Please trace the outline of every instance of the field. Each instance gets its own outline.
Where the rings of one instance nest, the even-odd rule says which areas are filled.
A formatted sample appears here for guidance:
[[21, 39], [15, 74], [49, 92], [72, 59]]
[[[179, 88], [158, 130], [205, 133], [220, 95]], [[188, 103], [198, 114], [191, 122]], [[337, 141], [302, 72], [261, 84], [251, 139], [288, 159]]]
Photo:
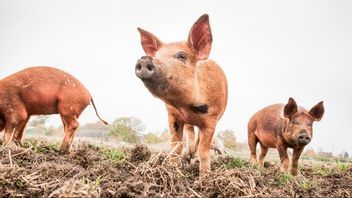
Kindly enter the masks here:
[[173, 165], [169, 160], [171, 156], [166, 151], [158, 151], [149, 146], [139, 144], [123, 147], [111, 147], [82, 142], [74, 142], [70, 155], [62, 156], [58, 154], [58, 143], [49, 142], [46, 140], [30, 138], [25, 140], [23, 147], [19, 147], [13, 144], [7, 145], [0, 148], [0, 197], [7, 197], [153, 197], [269, 197], [352, 197], [352, 167], [350, 162], [300, 160], [300, 175], [294, 177], [281, 171], [277, 162], [272, 162], [264, 169], [251, 164], [244, 158], [234, 154], [212, 157], [212, 173], [203, 177], [199, 177], [198, 162], [189, 163], [181, 157], [178, 158], [178, 166]]

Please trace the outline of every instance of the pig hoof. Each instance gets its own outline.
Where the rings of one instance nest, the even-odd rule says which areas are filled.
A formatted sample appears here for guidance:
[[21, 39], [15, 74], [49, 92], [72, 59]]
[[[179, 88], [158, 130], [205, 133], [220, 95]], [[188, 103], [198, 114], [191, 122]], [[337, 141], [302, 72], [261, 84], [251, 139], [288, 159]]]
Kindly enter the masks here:
[[67, 150], [60, 150], [59, 153], [61, 155], [65, 155], [69, 154], [69, 151]]
[[251, 158], [250, 163], [253, 165], [258, 165], [257, 161], [252, 159]]
[[192, 159], [192, 157], [188, 154], [186, 154], [181, 157], [188, 163], [190, 163]]
[[298, 171], [291, 171], [291, 175], [296, 176], [298, 175]]
[[14, 140], [13, 142], [18, 146], [22, 146], [22, 142], [18, 140]]
[[188, 163], [192, 162], [190, 161], [196, 157], [195, 152], [187, 152], [189, 153], [185, 153], [183, 156], [183, 159], [187, 161]]
[[208, 169], [203, 169], [201, 170], [200, 171], [200, 177], [204, 177], [210, 174], [212, 172]]
[[191, 159], [190, 164], [199, 164], [199, 158], [196, 157], [196, 158]]
[[265, 168], [269, 168], [273, 166], [270, 162], [267, 161], [263, 163], [263, 167]]

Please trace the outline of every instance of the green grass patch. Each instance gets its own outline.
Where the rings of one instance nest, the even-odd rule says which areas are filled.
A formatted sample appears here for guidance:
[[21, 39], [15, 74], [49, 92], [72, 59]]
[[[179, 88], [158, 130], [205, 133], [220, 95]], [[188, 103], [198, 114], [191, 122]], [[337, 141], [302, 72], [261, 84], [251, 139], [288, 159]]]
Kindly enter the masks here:
[[240, 158], [236, 158], [238, 157], [234, 158], [233, 158], [229, 160], [226, 162], [225, 163], [225, 167], [228, 168], [237, 168], [250, 167], [250, 163], [247, 161]]
[[303, 180], [303, 181], [299, 183], [299, 185], [301, 188], [305, 190], [309, 190], [313, 188], [313, 183], [308, 180]]
[[98, 176], [95, 180], [94, 182], [94, 186], [97, 187], [99, 186], [102, 180], [102, 176]]
[[337, 165], [337, 169], [340, 170], [338, 171], [344, 173], [348, 171], [351, 165], [348, 163], [338, 163]]
[[23, 147], [26, 148], [31, 148], [34, 152], [39, 153], [54, 153], [59, 151], [59, 142], [57, 142], [53, 144], [49, 144], [40, 140], [36, 140], [30, 139], [32, 140], [24, 141], [23, 143]]
[[113, 161], [116, 165], [120, 165], [121, 164], [125, 161], [126, 157], [123, 151], [122, 150], [114, 149], [101, 148], [100, 152], [101, 152], [102, 157], [105, 159], [109, 159]]
[[283, 186], [290, 182], [294, 179], [294, 176], [290, 175], [292, 174], [286, 173], [282, 173], [282, 175], [281, 173], [277, 179], [277, 185], [279, 186]]
[[331, 174], [332, 174], [333, 171], [331, 171], [333, 170], [326, 167], [322, 166], [318, 166], [314, 168], [314, 172], [319, 175], [322, 176], [327, 176]]

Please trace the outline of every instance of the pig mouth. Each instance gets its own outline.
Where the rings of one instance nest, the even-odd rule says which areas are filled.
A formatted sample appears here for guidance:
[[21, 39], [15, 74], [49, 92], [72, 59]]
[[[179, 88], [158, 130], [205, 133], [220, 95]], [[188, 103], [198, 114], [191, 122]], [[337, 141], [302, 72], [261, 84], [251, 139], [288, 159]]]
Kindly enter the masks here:
[[156, 76], [150, 79], [142, 79], [142, 81], [148, 90], [155, 96], [161, 98], [165, 95], [165, 93], [169, 86], [169, 84], [167, 80], [163, 78], [159, 78]]

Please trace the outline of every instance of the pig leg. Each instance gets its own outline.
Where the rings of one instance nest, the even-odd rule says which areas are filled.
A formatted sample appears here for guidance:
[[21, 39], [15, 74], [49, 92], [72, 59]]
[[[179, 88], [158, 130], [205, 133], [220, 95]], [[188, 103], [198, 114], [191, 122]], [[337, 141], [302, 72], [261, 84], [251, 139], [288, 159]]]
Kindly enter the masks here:
[[251, 161], [252, 163], [256, 163], [257, 161], [256, 148], [257, 142], [258, 144], [258, 139], [254, 133], [255, 132], [249, 132], [248, 135], [248, 144], [250, 149], [250, 153], [251, 157], [250, 155]]
[[210, 172], [210, 151], [212, 144], [212, 140], [215, 129], [215, 126], [212, 127], [202, 128], [200, 129], [199, 135], [198, 154], [200, 162], [200, 174], [204, 174]]
[[4, 131], [5, 125], [4, 121], [0, 118], [0, 133], [3, 129]]
[[61, 154], [65, 154], [69, 153], [69, 151], [71, 144], [73, 140], [74, 134], [79, 125], [79, 124], [75, 116], [61, 116], [64, 126], [64, 133], [65, 133], [63, 141], [60, 148], [60, 152]]
[[186, 144], [187, 148], [186, 149], [187, 153], [186, 153], [190, 160], [195, 157], [194, 156], [196, 151], [196, 143], [194, 127], [193, 125], [185, 124], [184, 128], [186, 135]]
[[259, 165], [263, 167], [264, 167], [264, 159], [267, 153], [269, 148], [263, 145], [261, 145], [261, 152], [259, 158]]
[[6, 123], [3, 139], [3, 145], [5, 145], [9, 143], [13, 138], [14, 134], [15, 134], [16, 126], [15, 124], [11, 124], [7, 122], [7, 125]]
[[295, 176], [296, 175], [298, 174], [298, 161], [301, 154], [304, 148], [305, 147], [297, 147], [299, 148], [294, 148], [293, 150], [292, 161], [291, 174]]
[[285, 171], [287, 172], [288, 170], [289, 163], [289, 159], [287, 151], [287, 147], [282, 146], [278, 146], [278, 149], [277, 147], [279, 154], [281, 163], [284, 170]]
[[25, 110], [20, 108], [16, 108], [16, 114], [10, 115], [8, 120], [6, 121], [4, 134], [3, 143], [6, 144], [13, 140], [19, 134], [22, 127], [23, 125], [24, 127], [27, 121], [27, 114]]
[[171, 147], [173, 152], [178, 155], [182, 155], [181, 154], [183, 147], [183, 134], [184, 122], [181, 122], [175, 119], [175, 118], [173, 115], [169, 114], [169, 126], [172, 137]]
[[14, 137], [16, 141], [19, 145], [22, 145], [22, 137], [23, 139], [24, 130], [29, 119], [29, 117], [27, 117], [26, 120], [25, 120], [18, 125], [19, 127], [18, 131], [17, 132]]

